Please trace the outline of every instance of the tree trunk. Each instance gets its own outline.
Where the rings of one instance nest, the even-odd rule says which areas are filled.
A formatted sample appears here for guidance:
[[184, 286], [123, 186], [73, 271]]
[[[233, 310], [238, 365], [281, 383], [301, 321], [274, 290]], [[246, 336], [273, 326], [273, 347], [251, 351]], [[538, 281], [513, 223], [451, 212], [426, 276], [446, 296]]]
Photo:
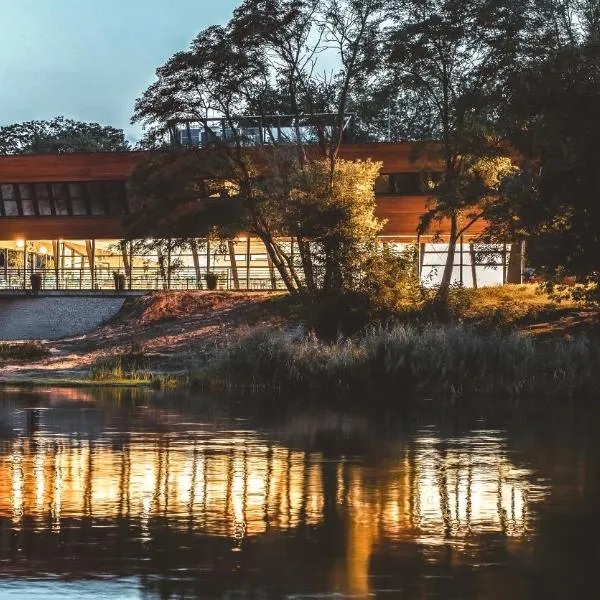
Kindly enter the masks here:
[[293, 295], [297, 295], [298, 291], [286, 267], [283, 263], [276, 250], [272, 241], [269, 236], [264, 234], [259, 236], [267, 251], [268, 257], [279, 273], [288, 291]]
[[456, 214], [452, 214], [451, 219], [451, 227], [450, 231], [447, 256], [442, 277], [436, 298], [437, 301], [444, 301], [447, 299], [452, 278], [456, 248], [457, 239], [458, 223]]
[[302, 266], [308, 291], [312, 294], [316, 291], [316, 285], [314, 275], [314, 271], [312, 262], [312, 258], [310, 254], [310, 247], [308, 242], [299, 237], [297, 239], [299, 252]]
[[201, 280], [201, 273], [199, 257], [198, 252], [198, 244], [196, 239], [190, 239], [190, 246], [192, 254], [195, 272], [196, 280], [196, 288], [199, 289]]

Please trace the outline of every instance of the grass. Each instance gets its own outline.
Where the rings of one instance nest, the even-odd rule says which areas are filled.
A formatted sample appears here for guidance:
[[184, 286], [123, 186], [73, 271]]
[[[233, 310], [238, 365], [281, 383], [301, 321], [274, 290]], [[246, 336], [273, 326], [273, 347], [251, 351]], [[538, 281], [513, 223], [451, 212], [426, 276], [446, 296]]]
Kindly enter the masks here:
[[109, 381], [114, 384], [125, 384], [139, 382], [150, 382], [152, 379], [152, 374], [149, 368], [148, 358], [142, 348], [134, 346], [117, 352], [108, 354], [97, 359], [91, 366], [89, 376], [91, 380], [98, 381]]
[[358, 338], [325, 343], [312, 336], [294, 337], [277, 330], [262, 330], [238, 340], [221, 350], [200, 376], [200, 380], [215, 386], [230, 389], [240, 387], [254, 390], [307, 391], [316, 389], [331, 391], [374, 391], [406, 395], [410, 391], [456, 396], [477, 394], [522, 397], [529, 394], [560, 396], [595, 392], [600, 384], [600, 347], [583, 336], [573, 340], [538, 344], [531, 338], [516, 332], [510, 334], [495, 329], [485, 334], [470, 326], [430, 324], [425, 326], [401, 325], [372, 328]]
[[49, 350], [40, 341], [26, 341], [22, 342], [0, 342], [0, 360], [36, 361], [49, 355]]
[[543, 320], [554, 319], [570, 311], [579, 309], [583, 306], [573, 301], [564, 301], [559, 304], [533, 284], [517, 285], [509, 285], [476, 289], [454, 289], [450, 296], [450, 312], [455, 319], [469, 323], [478, 323], [489, 326], [514, 328], [535, 323]]

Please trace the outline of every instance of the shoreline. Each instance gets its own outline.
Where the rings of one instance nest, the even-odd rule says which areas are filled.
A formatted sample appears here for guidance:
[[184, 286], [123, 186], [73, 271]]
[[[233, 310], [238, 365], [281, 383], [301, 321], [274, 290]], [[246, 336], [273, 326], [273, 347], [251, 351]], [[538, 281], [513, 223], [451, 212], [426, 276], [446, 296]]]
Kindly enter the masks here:
[[510, 286], [473, 291], [461, 289], [455, 321], [446, 323], [398, 321], [395, 325], [373, 327], [358, 336], [326, 342], [307, 334], [301, 308], [285, 295], [208, 292], [158, 292], [128, 300], [116, 317], [83, 336], [50, 342], [34, 342], [43, 346], [45, 354], [22, 360], [0, 359], [0, 386], [127, 387], [216, 391], [244, 391], [252, 393], [326, 392], [336, 395], [356, 391], [387, 394], [402, 390], [456, 398], [471, 394], [485, 395], [501, 393], [523, 398], [528, 393], [579, 393], [600, 383], [600, 348], [597, 310], [554, 304], [530, 286]]

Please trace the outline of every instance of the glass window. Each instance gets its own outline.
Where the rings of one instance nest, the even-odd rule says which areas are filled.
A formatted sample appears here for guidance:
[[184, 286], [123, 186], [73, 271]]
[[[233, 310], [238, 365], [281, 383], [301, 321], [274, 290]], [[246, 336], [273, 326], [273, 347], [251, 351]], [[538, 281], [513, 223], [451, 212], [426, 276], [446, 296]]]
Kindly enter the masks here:
[[4, 200], [8, 200], [13, 199], [14, 195], [14, 188], [12, 184], [4, 184], [0, 186], [0, 192]]
[[19, 216], [19, 214], [17, 204], [18, 203], [14, 200], [6, 200], [6, 199], [3, 201], [4, 205], [4, 212], [6, 216]]
[[72, 210], [73, 215], [86, 215], [87, 211], [85, 199], [84, 194], [83, 185], [79, 183], [68, 183]]
[[52, 196], [54, 202], [56, 214], [61, 216], [69, 214], [68, 206], [67, 193], [67, 185], [60, 183], [55, 184], [51, 184], [51, 188]]
[[105, 186], [109, 209], [109, 213], [112, 215], [120, 215], [125, 213], [126, 204], [125, 183], [117, 181], [115, 182], [106, 182]]
[[382, 174], [376, 178], [375, 183], [375, 194], [389, 194], [390, 190], [389, 185], [390, 185], [389, 180], [390, 176], [387, 174]]
[[88, 182], [86, 185], [87, 192], [91, 208], [91, 213], [94, 215], [106, 215], [106, 201], [104, 191], [104, 186], [102, 182]]
[[51, 209], [48, 186], [47, 184], [35, 184], [35, 191], [37, 199], [39, 214], [45, 216], [52, 214]]
[[32, 193], [31, 184], [18, 184], [19, 192], [21, 200], [21, 204], [23, 215], [27, 216], [31, 216], [36, 214], [35, 209]]

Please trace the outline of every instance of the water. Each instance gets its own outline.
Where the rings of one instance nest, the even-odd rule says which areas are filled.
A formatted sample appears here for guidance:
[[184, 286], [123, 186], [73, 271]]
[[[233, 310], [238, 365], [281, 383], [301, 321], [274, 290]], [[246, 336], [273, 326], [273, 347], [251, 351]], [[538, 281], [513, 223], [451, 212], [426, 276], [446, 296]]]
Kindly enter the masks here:
[[0, 598], [217, 598], [238, 599], [305, 598], [464, 599], [595, 598], [594, 586], [600, 556], [598, 507], [600, 499], [599, 440], [595, 418], [566, 411], [557, 417], [481, 414], [451, 415], [430, 410], [372, 416], [314, 409], [282, 409], [220, 399], [124, 390], [91, 391], [58, 389], [0, 391]]

